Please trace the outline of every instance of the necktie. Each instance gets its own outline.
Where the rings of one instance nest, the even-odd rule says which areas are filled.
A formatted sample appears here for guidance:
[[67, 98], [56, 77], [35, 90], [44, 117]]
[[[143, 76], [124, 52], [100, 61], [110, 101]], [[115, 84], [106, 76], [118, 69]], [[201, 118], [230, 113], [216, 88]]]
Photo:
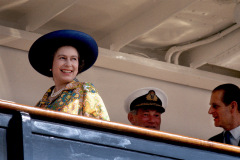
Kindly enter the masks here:
[[226, 131], [224, 135], [225, 139], [225, 143], [227, 144], [231, 144], [230, 139], [231, 133], [228, 131]]

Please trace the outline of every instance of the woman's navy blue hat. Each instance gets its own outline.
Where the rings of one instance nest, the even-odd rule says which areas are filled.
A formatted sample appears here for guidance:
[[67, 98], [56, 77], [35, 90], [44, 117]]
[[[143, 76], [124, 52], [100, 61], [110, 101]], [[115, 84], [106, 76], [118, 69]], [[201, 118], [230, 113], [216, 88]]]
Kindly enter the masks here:
[[35, 70], [44, 75], [50, 77], [52, 77], [52, 73], [50, 70], [52, 67], [54, 53], [58, 50], [57, 49], [63, 46], [71, 46], [77, 49], [78, 53], [79, 53], [80, 59], [79, 64], [83, 59], [84, 63], [83, 68], [77, 73], [80, 73], [87, 70], [88, 69], [94, 64], [97, 59], [98, 55], [98, 47], [96, 42], [92, 37], [85, 33], [79, 31], [73, 30], [58, 30], [46, 34], [42, 36], [34, 42], [29, 51], [29, 55], [28, 56], [30, 63]]

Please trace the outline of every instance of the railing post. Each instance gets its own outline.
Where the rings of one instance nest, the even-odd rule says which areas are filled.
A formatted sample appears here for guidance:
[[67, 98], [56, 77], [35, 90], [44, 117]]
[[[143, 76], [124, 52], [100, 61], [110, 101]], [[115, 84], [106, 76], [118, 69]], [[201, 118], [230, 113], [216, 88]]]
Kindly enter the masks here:
[[8, 160], [32, 160], [32, 149], [31, 130], [31, 123], [29, 114], [24, 112], [20, 112], [16, 111], [15, 113], [14, 111], [12, 118], [9, 122], [8, 128], [7, 131], [7, 152]]

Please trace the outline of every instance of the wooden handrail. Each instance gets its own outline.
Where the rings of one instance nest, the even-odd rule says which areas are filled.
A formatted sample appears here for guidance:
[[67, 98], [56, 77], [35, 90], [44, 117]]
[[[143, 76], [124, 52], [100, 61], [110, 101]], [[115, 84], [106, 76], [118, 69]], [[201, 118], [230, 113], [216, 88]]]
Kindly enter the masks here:
[[239, 154], [240, 152], [240, 147], [231, 145], [204, 140], [199, 139], [180, 135], [159, 131], [148, 129], [142, 127], [138, 127], [130, 125], [115, 122], [100, 120], [98, 119], [81, 116], [75, 115], [49, 110], [47, 110], [36, 107], [24, 105], [13, 102], [2, 100], [0, 100], [0, 108], [26, 112], [33, 115], [45, 116], [46, 117], [72, 122], [103, 128], [121, 132], [134, 134], [143, 136], [146, 138], [153, 138], [156, 140], [161, 140], [174, 142], [180, 144], [185, 144], [190, 145], [209, 150], [215, 150], [234, 153]]

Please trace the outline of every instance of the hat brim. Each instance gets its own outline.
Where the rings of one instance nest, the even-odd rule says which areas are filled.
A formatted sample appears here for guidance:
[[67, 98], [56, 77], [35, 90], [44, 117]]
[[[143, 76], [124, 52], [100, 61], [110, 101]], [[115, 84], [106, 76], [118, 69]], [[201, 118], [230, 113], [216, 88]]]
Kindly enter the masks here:
[[165, 108], [161, 106], [157, 106], [151, 105], [152, 106], [148, 105], [144, 105], [140, 106], [136, 106], [132, 108], [132, 110], [139, 109], [139, 108], [144, 109], [152, 109], [157, 111], [161, 113], [164, 113], [165, 112]]
[[51, 32], [42, 36], [34, 42], [29, 51], [29, 55], [28, 56], [30, 63], [35, 70], [41, 74], [46, 75], [44, 76], [52, 77], [52, 73], [50, 70], [52, 67], [53, 58], [54, 54], [57, 50], [59, 48], [63, 46], [71, 46], [77, 49], [78, 52], [80, 57], [80, 61], [84, 60], [84, 65], [80, 72], [79, 73], [83, 72], [90, 68], [96, 61], [98, 56], [98, 47], [96, 42], [92, 37], [85, 33], [79, 31], [71, 30], [60, 30], [52, 32]]

